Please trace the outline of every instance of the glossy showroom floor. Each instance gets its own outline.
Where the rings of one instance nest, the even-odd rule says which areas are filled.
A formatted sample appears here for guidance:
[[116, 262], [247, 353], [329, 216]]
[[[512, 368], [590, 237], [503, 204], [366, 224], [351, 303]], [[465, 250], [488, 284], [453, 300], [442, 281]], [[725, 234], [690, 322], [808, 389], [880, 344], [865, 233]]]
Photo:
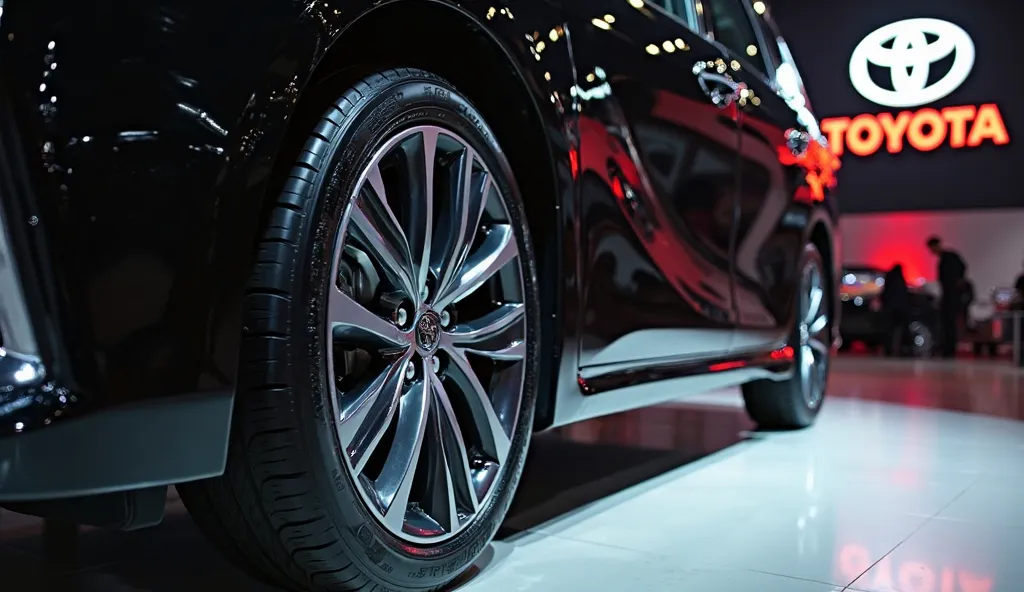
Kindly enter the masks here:
[[[535, 439], [519, 496], [499, 540], [489, 548], [461, 589], [466, 592], [580, 591], [819, 592], [854, 590], [881, 592], [987, 592], [1024, 590], [1024, 496], [1024, 373], [1003, 362], [917, 362], [848, 358], [837, 361], [828, 402], [815, 429], [781, 434], [753, 434], [734, 391], [583, 423]], [[45, 535], [39, 521], [8, 513], [0, 514], [0, 590], [168, 591], [265, 591], [221, 560], [201, 538], [172, 495], [165, 524], [153, 530], [127, 534], [81, 531], [76, 538], [55, 525]]]

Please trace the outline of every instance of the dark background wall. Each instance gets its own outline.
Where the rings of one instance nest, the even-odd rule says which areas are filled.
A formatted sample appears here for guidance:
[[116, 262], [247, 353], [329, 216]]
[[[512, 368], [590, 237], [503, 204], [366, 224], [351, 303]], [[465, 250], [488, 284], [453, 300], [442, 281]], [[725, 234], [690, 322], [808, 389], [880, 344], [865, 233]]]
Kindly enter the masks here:
[[[881, 26], [904, 19], [924, 17], [942, 19], [962, 27], [971, 36], [976, 48], [975, 66], [965, 83], [950, 95], [927, 107], [998, 104], [1010, 137], [1009, 145], [996, 146], [988, 142], [977, 148], [952, 149], [947, 144], [932, 152], [920, 153], [907, 145], [901, 153], [891, 155], [884, 149], [866, 158], [844, 153], [840, 181], [840, 201], [844, 212], [868, 212], [1010, 207], [1024, 207], [1024, 188], [1020, 185], [1024, 170], [1024, 2], [1017, 0], [869, 0], [826, 2], [819, 0], [771, 0], [768, 9], [785, 36], [806, 83], [814, 111], [821, 119], [900, 111], [871, 103], [855, 91], [849, 80], [849, 61], [854, 48], [864, 37]], [[932, 66], [929, 81], [937, 80], [947, 73], [953, 56]]]

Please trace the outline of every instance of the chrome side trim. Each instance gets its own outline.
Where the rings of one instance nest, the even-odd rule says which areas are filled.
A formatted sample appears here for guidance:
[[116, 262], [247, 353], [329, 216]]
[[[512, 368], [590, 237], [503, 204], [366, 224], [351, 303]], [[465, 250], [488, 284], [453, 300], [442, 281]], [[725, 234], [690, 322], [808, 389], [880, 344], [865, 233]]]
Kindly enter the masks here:
[[0, 332], [3, 338], [3, 347], [0, 351], [0, 357], [14, 356], [22, 361], [38, 365], [40, 353], [29, 316], [24, 293], [11, 245], [9, 222], [2, 207], [0, 207]]

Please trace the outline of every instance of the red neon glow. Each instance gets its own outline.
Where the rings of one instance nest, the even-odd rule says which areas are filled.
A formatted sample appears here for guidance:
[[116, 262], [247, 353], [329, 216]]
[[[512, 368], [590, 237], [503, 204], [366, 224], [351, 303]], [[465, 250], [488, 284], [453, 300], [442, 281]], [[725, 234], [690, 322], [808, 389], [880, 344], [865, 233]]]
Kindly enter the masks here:
[[891, 154], [898, 154], [908, 146], [920, 152], [929, 152], [946, 145], [954, 149], [973, 148], [989, 143], [999, 146], [1009, 144], [1010, 137], [1000, 110], [996, 104], [989, 103], [978, 106], [954, 106], [941, 109], [924, 108], [915, 112], [904, 111], [894, 115], [890, 113], [862, 114], [855, 117], [835, 117], [822, 120], [820, 125], [834, 154], [841, 155], [847, 150], [857, 156], [870, 156], [884, 149]]
[[612, 190], [614, 195], [619, 199], [624, 199], [624, 190], [621, 182], [618, 177], [612, 177]]
[[742, 368], [746, 366], [746, 362], [742, 361], [729, 361], [709, 365], [709, 372], [718, 372]]
[[[709, 372], [719, 372], [733, 370], [743, 368], [749, 364], [745, 361], [738, 360], [732, 361], [721, 362], [709, 365]], [[792, 360], [795, 354], [793, 348], [789, 346], [772, 351], [769, 357], [773, 360]]]
[[902, 264], [906, 281], [910, 284], [917, 284], [921, 278], [932, 282], [935, 278], [937, 259], [925, 248], [925, 242], [930, 235], [935, 234], [948, 238], [956, 234], [933, 215], [927, 212], [894, 212], [856, 216], [849, 216], [844, 233], [845, 249], [849, 263], [867, 265], [888, 271], [896, 262]]
[[[794, 155], [792, 150], [785, 145], [779, 145], [777, 150], [780, 163], [788, 166], [797, 165], [805, 170], [806, 191], [810, 201], [820, 202], [824, 199], [826, 189], [833, 189], [836, 185], [836, 172], [842, 166], [838, 154], [834, 154], [816, 141], [811, 141], [806, 151], [798, 156]], [[800, 192], [796, 197], [801, 198], [804, 192]]]
[[837, 567], [840, 578], [851, 582], [856, 581], [872, 589], [893, 589], [902, 592], [993, 592], [994, 577], [981, 575], [968, 570], [950, 566], [937, 566], [927, 562], [918, 560], [894, 561], [891, 556], [886, 556], [875, 565], [867, 548], [857, 544], [846, 544], [841, 547], [837, 559]]

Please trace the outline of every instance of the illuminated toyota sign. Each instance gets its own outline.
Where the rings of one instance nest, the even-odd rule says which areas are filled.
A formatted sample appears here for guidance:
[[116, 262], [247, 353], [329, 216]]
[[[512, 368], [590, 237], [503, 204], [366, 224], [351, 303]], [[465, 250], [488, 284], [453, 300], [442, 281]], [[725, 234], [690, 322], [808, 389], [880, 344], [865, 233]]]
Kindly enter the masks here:
[[[929, 152], [944, 146], [956, 149], [978, 147], [985, 144], [1004, 145], [1011, 141], [999, 108], [994, 102], [980, 105], [956, 105], [938, 109], [926, 107], [954, 93], [968, 78], [974, 65], [976, 52], [974, 42], [964, 29], [947, 21], [929, 18], [913, 18], [890, 23], [871, 32], [856, 45], [849, 62], [849, 78], [854, 90], [866, 99], [880, 106], [895, 108], [924, 107], [916, 111], [870, 113], [849, 117], [833, 117], [820, 122], [835, 154], [842, 155], [848, 152], [860, 157], [871, 156], [882, 150], [894, 154], [902, 152], [908, 146], [920, 152]], [[871, 64], [887, 73], [889, 88], [882, 87], [870, 74]], [[946, 71], [936, 78], [932, 76], [933, 66], [949, 57], [953, 60]]]
[[1024, 120], [1024, 69], [1019, 67], [1024, 3], [995, 0], [940, 2], [933, 0], [863, 0], [822, 4], [816, 0], [763, 0], [786, 40], [805, 83], [811, 107], [832, 151], [842, 159], [837, 188], [841, 210], [848, 213], [975, 208], [1012, 208], [1024, 206], [1024, 195], [1019, 171], [1024, 160], [1024, 143], [1019, 140]]
[[[938, 101], [956, 90], [969, 76], [975, 60], [975, 46], [969, 35], [961, 27], [942, 20], [926, 18], [901, 20], [884, 26], [867, 35], [855, 48], [849, 63], [850, 79], [855, 90], [868, 100], [879, 105], [896, 108], [917, 107]], [[955, 53], [954, 61], [948, 72], [937, 81], [929, 84], [931, 65]], [[888, 70], [893, 90], [883, 88], [874, 82], [869, 73], [869, 63]], [[928, 35], [935, 36], [935, 41], [929, 41]]]

